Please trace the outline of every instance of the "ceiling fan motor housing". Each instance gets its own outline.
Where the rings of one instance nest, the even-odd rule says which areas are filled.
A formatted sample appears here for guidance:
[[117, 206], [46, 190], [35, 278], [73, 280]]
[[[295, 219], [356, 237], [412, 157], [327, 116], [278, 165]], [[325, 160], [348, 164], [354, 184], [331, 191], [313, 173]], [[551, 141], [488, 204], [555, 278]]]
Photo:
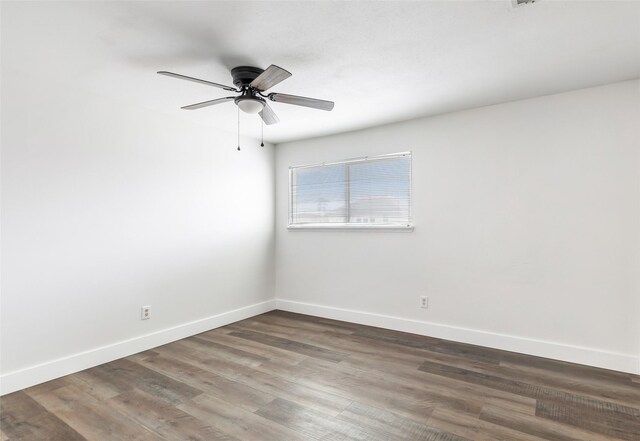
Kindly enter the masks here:
[[233, 80], [234, 85], [241, 89], [249, 86], [251, 82], [261, 74], [264, 70], [260, 68], [249, 66], [239, 66], [232, 69], [231, 73]]

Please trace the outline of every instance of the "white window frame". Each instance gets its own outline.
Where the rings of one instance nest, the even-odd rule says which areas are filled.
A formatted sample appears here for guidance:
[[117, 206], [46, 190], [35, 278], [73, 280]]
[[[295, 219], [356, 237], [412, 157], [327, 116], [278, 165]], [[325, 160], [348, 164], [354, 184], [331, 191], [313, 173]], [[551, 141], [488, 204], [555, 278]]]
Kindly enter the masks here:
[[[386, 230], [413, 231], [414, 227], [412, 215], [413, 195], [412, 184], [412, 151], [403, 152], [381, 155], [360, 157], [337, 161], [293, 166], [289, 166], [288, 197], [288, 230]], [[292, 188], [294, 171], [298, 169], [332, 165], [366, 162], [396, 158], [405, 156], [409, 156], [411, 160], [409, 162], [409, 222], [405, 224], [382, 225], [378, 224], [369, 225], [364, 223], [309, 223], [299, 224], [293, 223], [293, 214], [292, 209], [294, 205]], [[347, 185], [346, 191], [349, 192], [349, 186]], [[349, 204], [347, 201], [347, 210], [349, 210]]]

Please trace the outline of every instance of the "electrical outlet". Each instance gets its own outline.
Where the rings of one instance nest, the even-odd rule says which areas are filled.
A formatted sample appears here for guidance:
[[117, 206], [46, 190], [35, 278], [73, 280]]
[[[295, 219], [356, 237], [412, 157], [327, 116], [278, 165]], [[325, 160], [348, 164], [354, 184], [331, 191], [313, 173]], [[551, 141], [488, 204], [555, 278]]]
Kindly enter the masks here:
[[428, 309], [429, 305], [428, 298], [427, 296], [421, 296], [420, 299], [420, 307], [424, 309]]
[[145, 320], [150, 319], [150, 310], [151, 306], [142, 306], [141, 311], [141, 320]]

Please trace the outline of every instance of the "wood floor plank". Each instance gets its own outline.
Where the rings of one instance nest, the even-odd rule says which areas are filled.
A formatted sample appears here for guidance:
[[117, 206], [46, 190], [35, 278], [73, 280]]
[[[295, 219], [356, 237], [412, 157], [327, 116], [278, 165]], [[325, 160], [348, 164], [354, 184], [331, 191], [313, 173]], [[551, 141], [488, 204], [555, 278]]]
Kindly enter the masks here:
[[363, 441], [384, 440], [389, 441], [400, 440], [387, 433], [368, 431], [364, 429], [345, 421], [341, 421], [313, 410], [305, 408], [297, 404], [279, 398], [255, 412], [256, 414], [296, 431], [309, 438], [318, 439], [329, 439], [329, 435], [338, 434], [349, 439]]
[[212, 341], [222, 345], [239, 349], [256, 354], [269, 360], [277, 360], [283, 363], [296, 364], [307, 357], [304, 355], [263, 344], [242, 338], [236, 337], [223, 332], [215, 332], [218, 330], [213, 330], [202, 334], [198, 334], [198, 337]]
[[336, 415], [350, 404], [351, 400], [341, 395], [331, 393], [315, 387], [299, 383], [287, 378], [271, 373], [267, 370], [247, 372], [243, 373], [237, 380], [257, 389], [265, 391], [279, 397], [306, 407], [332, 415]]
[[275, 398], [275, 396], [249, 386], [241, 382], [230, 379], [196, 367], [183, 362], [160, 356], [149, 358], [139, 363], [144, 363], [145, 367], [148, 367], [173, 378], [208, 394], [221, 397], [230, 404], [235, 404], [252, 412], [271, 401]]
[[178, 408], [198, 418], [203, 421], [207, 421], [224, 432], [243, 440], [280, 441], [305, 441], [303, 435], [235, 405], [231, 405], [226, 401], [213, 395], [203, 394], [187, 402], [179, 404]]
[[[67, 383], [75, 386], [95, 399], [103, 401], [119, 394], [120, 392], [113, 387], [108, 383], [101, 381], [85, 371], [82, 371], [66, 377]], [[31, 389], [29, 393], [35, 393]]]
[[632, 375], [626, 373], [603, 369], [561, 361], [510, 352], [505, 352], [502, 356], [502, 362], [543, 369], [549, 372], [554, 372], [560, 374], [565, 374], [574, 378], [580, 377], [590, 381], [600, 380], [614, 382], [624, 385], [629, 385]]
[[92, 369], [102, 372], [102, 378], [110, 380], [121, 389], [121, 393], [126, 392], [134, 388], [143, 390], [169, 402], [176, 404], [194, 397], [203, 392], [195, 388], [166, 376], [126, 359], [121, 359], [100, 366]]
[[[354, 401], [362, 402], [374, 406], [395, 409], [408, 417], [421, 421], [427, 413], [437, 404], [478, 416], [481, 409], [481, 403], [472, 401], [454, 391], [434, 390], [427, 385], [418, 388], [411, 385], [399, 383], [391, 375], [385, 379], [373, 378], [365, 372], [355, 371], [339, 364], [324, 363], [320, 360], [308, 359], [294, 367], [280, 366], [277, 371], [277, 375], [285, 375], [300, 383], [346, 397]], [[257, 369], [263, 370], [268, 368], [269, 362]]]
[[143, 426], [136, 424], [128, 417], [107, 406], [85, 393], [74, 385], [69, 385], [50, 392], [39, 394], [33, 398], [87, 439], [93, 441], [111, 440], [116, 441], [144, 441], [159, 440], [163, 438], [153, 433]]
[[612, 441], [611, 437], [592, 432], [568, 425], [511, 410], [492, 406], [484, 406], [480, 416], [480, 420], [511, 429], [515, 431], [534, 436], [551, 441]]
[[483, 402], [483, 407], [488, 406], [496, 407], [510, 410], [529, 415], [535, 415], [537, 399], [514, 394], [502, 394], [498, 396], [486, 396]]
[[[367, 373], [371, 378], [383, 383], [392, 378], [394, 383], [398, 383], [416, 390], [428, 393], [444, 395], [447, 399], [438, 400], [437, 404], [441, 406], [446, 405], [448, 399], [458, 397], [461, 400], [478, 402], [478, 403], [491, 401], [496, 403], [501, 402], [511, 407], [518, 407], [528, 410], [531, 414], [535, 414], [535, 399], [514, 394], [491, 388], [478, 384], [465, 382], [447, 377], [432, 374], [416, 369], [411, 369], [391, 363], [367, 363], [366, 360], [352, 356], [338, 364], [337, 369], [344, 367], [361, 370]], [[480, 404], [475, 407], [475, 412], [479, 413]]]
[[30, 393], [34, 394], [45, 393], [68, 385], [72, 383], [72, 376], [67, 376], [59, 378], [43, 383], [39, 384], [29, 388]]
[[323, 324], [334, 329], [343, 329], [347, 331], [351, 331], [361, 329], [363, 325], [358, 324], [315, 316], [296, 313], [280, 310], [274, 310], [258, 316], [256, 317], [271, 317], [271, 316], [287, 318], [298, 322]]
[[554, 373], [542, 372], [524, 367], [513, 367], [508, 365], [490, 366], [477, 364], [468, 366], [453, 365], [442, 360], [435, 360], [430, 357], [427, 361], [464, 369], [479, 374], [502, 378], [508, 382], [513, 380], [526, 383], [533, 386], [550, 387], [557, 391], [582, 396], [593, 400], [610, 402], [624, 406], [630, 406], [640, 403], [640, 391], [627, 386], [623, 386], [618, 383], [610, 383], [604, 384], [600, 382], [586, 381], [581, 378], [565, 378]]
[[231, 361], [216, 359], [212, 358], [212, 354], [203, 349], [197, 350], [181, 344], [181, 340], [173, 343], [156, 348], [156, 352], [163, 356], [174, 359], [181, 360], [199, 368], [217, 373], [224, 373], [227, 378], [232, 378], [237, 375], [238, 370], [247, 367]]
[[24, 392], [20, 391], [0, 397], [0, 430], [7, 439], [30, 441], [46, 440], [57, 441], [87, 441], [83, 436]]
[[640, 441], [640, 376], [605, 370], [411, 334], [280, 311], [273, 311], [61, 378], [0, 398], [0, 441], [45, 440], [78, 441], [219, 440], [248, 441], [446, 440], [503, 441]]
[[139, 361], [144, 360], [150, 357], [157, 356], [158, 354], [159, 353], [153, 350], [149, 350], [138, 353], [125, 357], [128, 360], [135, 362]]
[[[349, 359], [361, 356], [370, 361], [374, 360], [378, 363], [390, 362], [396, 365], [401, 364], [411, 367], [418, 367], [425, 358], [442, 362], [448, 364], [462, 367], [473, 366], [495, 366], [494, 362], [489, 364], [473, 359], [469, 359], [454, 353], [433, 352], [425, 348], [407, 347], [387, 341], [373, 339], [351, 334], [336, 334], [329, 332], [295, 332], [295, 330], [285, 328], [275, 323], [270, 323], [263, 321], [251, 321], [251, 327], [255, 330], [271, 335], [336, 351], [349, 353]], [[239, 325], [234, 323], [234, 327]]]
[[349, 422], [355, 425], [370, 429], [377, 433], [388, 433], [401, 439], [420, 440], [425, 440], [432, 439], [438, 435], [442, 435], [443, 431], [430, 427], [426, 424], [432, 412], [424, 415], [424, 423], [419, 423], [410, 419], [404, 418], [390, 411], [366, 405], [362, 403], [354, 402], [337, 417], [338, 419]]
[[210, 358], [232, 361], [232, 362], [252, 367], [257, 366], [269, 360], [268, 358], [236, 348], [223, 345], [208, 339], [195, 336], [183, 340], [182, 343], [188, 346], [205, 351], [210, 355]]
[[334, 351], [307, 344], [301, 343], [295, 341], [273, 336], [258, 332], [239, 329], [233, 331], [230, 335], [254, 341], [311, 357], [322, 359], [335, 362], [339, 362], [348, 356], [348, 354]]
[[369, 338], [365, 338], [355, 335], [351, 335], [344, 338], [341, 342], [356, 348], [350, 359], [356, 359], [361, 356], [365, 359], [375, 359], [380, 363], [384, 363], [391, 362], [398, 365], [413, 366], [417, 360], [421, 360], [418, 365], [426, 359], [464, 368], [475, 367], [491, 369], [495, 364], [467, 358], [461, 355], [446, 353], [436, 352], [423, 348], [409, 348], [382, 341], [376, 341]]
[[[388, 356], [390, 351], [385, 347], [383, 351], [378, 347], [378, 343], [366, 345], [366, 341], [360, 341], [356, 344], [344, 343], [345, 339], [336, 338], [332, 339], [339, 344], [341, 349], [346, 351], [350, 349], [355, 352], [351, 352], [349, 357], [331, 369], [339, 369], [342, 364], [365, 370], [372, 376], [383, 381], [388, 378], [392, 378], [396, 381], [402, 380], [403, 384], [419, 389], [421, 384], [427, 383], [431, 392], [437, 393], [438, 384], [442, 385], [440, 393], [449, 397], [459, 391], [463, 394], [476, 398], [496, 397], [505, 400], [510, 397], [520, 399], [516, 395], [504, 393], [488, 388], [471, 384], [466, 384], [455, 381], [448, 382], [440, 376], [440, 380], [434, 381], [434, 377], [425, 378], [424, 373], [418, 372], [414, 369], [410, 370], [398, 364], [397, 359], [384, 360], [384, 356]], [[370, 346], [374, 346], [374, 351], [361, 354], [354, 353]], [[535, 401], [530, 407], [531, 413], [535, 412]], [[415, 363], [424, 358], [414, 356]], [[479, 405], [474, 409], [479, 414]], [[375, 357], [379, 354], [383, 354], [379, 359]], [[331, 344], [325, 342], [325, 348]], [[443, 358], [440, 354], [435, 353], [438, 357]], [[278, 329], [277, 327], [271, 326], [271, 329]], [[413, 369], [417, 366], [409, 364]], [[284, 367], [285, 372], [288, 367]], [[308, 334], [300, 333], [305, 336]], [[352, 338], [350, 335], [347, 339]]]
[[[365, 387], [358, 389], [343, 385], [330, 384], [330, 382], [323, 383], [324, 379], [317, 382], [303, 383], [326, 393], [332, 393], [353, 401], [357, 400], [370, 405], [385, 408], [392, 409], [400, 416], [420, 422], [424, 421], [434, 408], [434, 401], [427, 398], [420, 400], [409, 400], [401, 398], [392, 397], [376, 392], [370, 392]], [[319, 408], [312, 403], [311, 408]], [[297, 380], [296, 384], [301, 384]], [[300, 403], [300, 399], [295, 401]]]
[[428, 422], [429, 426], [463, 437], [476, 441], [503, 441], [507, 440], [522, 441], [545, 441], [545, 439], [495, 424], [476, 418], [472, 417], [447, 409], [437, 407], [431, 415]]
[[147, 393], [137, 389], [133, 389], [109, 400], [109, 404], [122, 413], [127, 415], [140, 425], [169, 440], [210, 441], [238, 441], [237, 439], [213, 427], [207, 422], [200, 420], [176, 407]]
[[327, 324], [316, 320], [302, 320], [293, 318], [289, 316], [268, 313], [250, 318], [252, 323], [256, 322], [276, 325], [291, 329], [292, 331], [297, 332], [303, 331], [304, 332], [323, 333], [328, 332], [332, 334], [348, 335], [353, 334], [355, 328], [349, 328], [335, 324], [336, 322]]
[[[241, 383], [247, 386], [275, 396], [281, 397], [299, 404], [325, 412], [335, 416], [350, 404], [352, 400], [311, 387], [290, 381], [286, 376], [281, 376], [266, 368], [260, 371], [241, 365], [226, 361], [206, 360], [199, 358], [193, 358], [193, 353], [185, 353], [180, 350], [175, 354], [170, 348], [158, 348], [161, 355], [174, 360], [177, 355], [182, 363], [188, 363], [207, 371]], [[147, 364], [149, 368], [154, 368], [151, 364]], [[151, 359], [144, 363], [152, 363]]]
[[574, 376], [561, 372], [550, 371], [533, 366], [527, 366], [502, 361], [495, 373], [508, 378], [544, 385], [568, 392], [591, 396], [595, 399], [604, 400], [626, 405], [633, 406], [640, 402], [640, 388], [629, 387], [629, 384], [618, 380], [611, 382], [610, 378]]
[[499, 390], [533, 398], [540, 400], [559, 401], [563, 403], [577, 405], [594, 410], [621, 413], [640, 418], [640, 408], [632, 407], [595, 399], [575, 394], [568, 393], [547, 387], [529, 384], [524, 382], [513, 380], [509, 380], [495, 376], [462, 369], [431, 362], [425, 361], [419, 370], [445, 376], [467, 382], [484, 385]]
[[586, 409], [582, 406], [570, 405], [562, 405], [557, 403], [538, 400], [536, 408], [536, 416], [549, 419], [598, 433], [618, 439], [630, 441], [636, 441], [640, 440], [640, 417], [617, 412], [613, 413], [607, 411], [603, 412], [595, 412], [591, 409]]
[[172, 354], [167, 354], [163, 352], [152, 357], [148, 357], [135, 361], [140, 365], [153, 370], [161, 374], [177, 380], [182, 381], [182, 378], [188, 378], [195, 373], [208, 372], [197, 365], [197, 360], [191, 363], [192, 360], [188, 357], [183, 356], [178, 358]]
[[500, 352], [492, 349], [478, 346], [461, 344], [455, 342], [426, 338], [417, 335], [385, 330], [378, 328], [366, 328], [355, 331], [354, 335], [360, 336], [379, 341], [385, 341], [400, 346], [419, 349], [425, 349], [434, 352], [440, 352], [446, 354], [454, 354], [458, 356], [464, 356], [465, 358], [492, 364], [498, 364], [500, 360]]
[[[362, 350], [366, 350], [369, 357], [375, 354], [381, 355], [381, 343], [348, 334], [342, 334], [327, 332], [296, 332], [292, 329], [283, 327], [274, 323], [266, 323], [262, 321], [251, 322], [250, 328], [242, 325], [234, 324], [234, 329], [240, 329], [250, 331], [256, 331], [273, 336], [300, 343], [319, 347], [326, 350], [332, 350], [338, 352], [346, 353], [350, 356]], [[402, 352], [402, 348], [391, 347], [390, 345], [386, 348], [385, 355], [392, 356], [399, 362], [406, 359], [410, 363], [420, 363], [421, 357], [414, 352], [406, 351]], [[356, 341], [361, 344], [358, 345], [354, 344]]]

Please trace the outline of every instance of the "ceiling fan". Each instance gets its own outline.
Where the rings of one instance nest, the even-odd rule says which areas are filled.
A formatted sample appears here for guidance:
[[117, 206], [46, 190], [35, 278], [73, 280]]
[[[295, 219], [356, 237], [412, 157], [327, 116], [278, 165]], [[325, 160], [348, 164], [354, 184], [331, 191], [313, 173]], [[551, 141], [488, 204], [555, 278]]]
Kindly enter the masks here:
[[159, 71], [158, 74], [195, 82], [241, 94], [236, 96], [230, 96], [202, 102], [181, 107], [186, 110], [193, 110], [230, 101], [234, 101], [240, 110], [252, 114], [258, 113], [266, 125], [278, 124], [279, 119], [268, 104], [267, 100], [275, 102], [290, 104], [328, 111], [332, 110], [335, 102], [279, 93], [262, 94], [267, 90], [291, 76], [291, 73], [273, 64], [266, 69], [248, 66], [239, 66], [232, 69], [231, 74], [235, 88], [233, 87], [166, 71]]

